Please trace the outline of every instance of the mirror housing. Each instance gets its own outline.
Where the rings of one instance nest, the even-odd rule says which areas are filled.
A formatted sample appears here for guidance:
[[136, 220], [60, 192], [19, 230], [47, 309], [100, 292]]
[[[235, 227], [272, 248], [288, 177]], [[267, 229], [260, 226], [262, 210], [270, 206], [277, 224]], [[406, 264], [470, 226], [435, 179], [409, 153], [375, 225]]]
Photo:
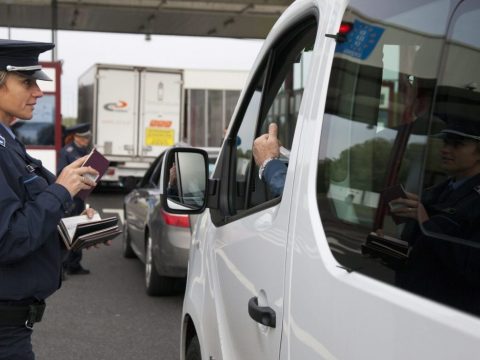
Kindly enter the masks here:
[[162, 166], [160, 183], [162, 208], [169, 212], [180, 214], [195, 214], [203, 212], [207, 205], [208, 189], [208, 155], [206, 151], [200, 149], [181, 147], [176, 147], [168, 150], [165, 154]]

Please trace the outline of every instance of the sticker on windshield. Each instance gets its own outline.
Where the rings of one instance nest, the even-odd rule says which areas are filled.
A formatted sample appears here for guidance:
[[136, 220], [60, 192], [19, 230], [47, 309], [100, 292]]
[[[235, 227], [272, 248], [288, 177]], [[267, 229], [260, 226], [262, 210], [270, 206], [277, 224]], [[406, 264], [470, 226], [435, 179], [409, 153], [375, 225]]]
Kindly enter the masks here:
[[351, 32], [347, 36], [347, 41], [337, 44], [335, 52], [343, 54], [363, 60], [367, 59], [375, 48], [385, 29], [378, 26], [371, 25], [355, 19]]

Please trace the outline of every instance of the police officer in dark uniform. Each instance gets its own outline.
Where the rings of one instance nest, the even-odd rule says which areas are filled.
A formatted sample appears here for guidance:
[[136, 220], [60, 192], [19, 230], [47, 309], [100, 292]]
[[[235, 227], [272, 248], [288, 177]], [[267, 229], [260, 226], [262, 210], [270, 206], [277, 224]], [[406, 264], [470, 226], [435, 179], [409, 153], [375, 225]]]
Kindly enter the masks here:
[[480, 123], [471, 119], [458, 118], [448, 119], [446, 127], [438, 136], [443, 139], [443, 146], [440, 153], [442, 167], [449, 176], [445, 181], [424, 191], [421, 201], [415, 194], [407, 193], [408, 199], [396, 199], [392, 203], [403, 205], [392, 211], [395, 215], [410, 218], [402, 234], [402, 238], [408, 241], [412, 247], [409, 258], [403, 269], [396, 274], [398, 284], [416, 293], [475, 314], [480, 314], [480, 229]]
[[[90, 125], [88, 124], [79, 124], [65, 130], [65, 134], [67, 138], [73, 136], [73, 141], [65, 145], [61, 150], [57, 166], [57, 174], [60, 174], [64, 168], [78, 159], [88, 154], [91, 136]], [[71, 250], [63, 264], [64, 270], [69, 275], [81, 275], [90, 274], [89, 270], [84, 268], [81, 264], [82, 254], [82, 250]], [[85, 209], [85, 202], [81, 199], [75, 196], [74, 201], [75, 206], [70, 215], [80, 215]]]
[[[59, 288], [62, 258], [66, 254], [64, 246], [58, 237], [57, 225], [62, 217], [66, 216], [71, 208], [73, 196], [82, 189], [89, 189], [96, 184], [82, 175], [89, 174], [96, 176], [97, 172], [89, 167], [80, 167], [85, 159], [81, 158], [65, 168], [57, 178], [42, 166], [41, 162], [31, 157], [27, 154], [23, 145], [9, 128], [16, 119], [31, 120], [33, 110], [37, 101], [43, 94], [37, 84], [37, 80], [50, 80], [42, 70], [38, 62], [38, 54], [53, 48], [54, 44], [8, 40], [0, 40], [0, 296], [0, 359], [30, 360], [34, 358], [31, 343], [31, 334], [34, 323], [40, 321], [45, 307], [44, 300]], [[93, 217], [93, 209], [86, 214]]]

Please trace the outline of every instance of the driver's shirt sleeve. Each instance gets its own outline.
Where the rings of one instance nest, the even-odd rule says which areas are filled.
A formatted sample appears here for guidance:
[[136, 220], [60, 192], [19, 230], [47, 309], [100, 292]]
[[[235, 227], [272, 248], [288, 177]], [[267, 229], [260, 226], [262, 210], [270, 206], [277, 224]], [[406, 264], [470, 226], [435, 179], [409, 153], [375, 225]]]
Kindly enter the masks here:
[[272, 195], [276, 196], [280, 196], [283, 192], [286, 176], [287, 171], [287, 167], [281, 160], [275, 159], [268, 162], [265, 168], [263, 175], [264, 180], [268, 185]]

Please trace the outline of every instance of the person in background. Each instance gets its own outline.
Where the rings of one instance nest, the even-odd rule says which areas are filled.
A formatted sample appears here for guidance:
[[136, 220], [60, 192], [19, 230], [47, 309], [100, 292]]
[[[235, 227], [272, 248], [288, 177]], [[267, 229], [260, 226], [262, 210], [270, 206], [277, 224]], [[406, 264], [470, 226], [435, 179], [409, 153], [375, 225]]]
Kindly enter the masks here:
[[[31, 337], [34, 324], [42, 319], [46, 299], [60, 287], [62, 260], [66, 254], [66, 250], [58, 235], [57, 226], [62, 217], [68, 216], [72, 205], [73, 198], [81, 189], [90, 189], [97, 184], [83, 175], [97, 176], [97, 171], [90, 167], [80, 167], [86, 158], [80, 158], [63, 169], [57, 178], [26, 152], [25, 148], [10, 128], [15, 119], [31, 120], [36, 103], [43, 94], [38, 85], [36, 80], [51, 80], [41, 69], [38, 59], [39, 54], [52, 49], [55, 44], [12, 40], [0, 40], [0, 241], [0, 359], [31, 360], [35, 358], [32, 348]], [[86, 213], [88, 217], [93, 217], [94, 209], [89, 209]]]
[[[57, 174], [60, 174], [65, 167], [88, 154], [91, 140], [90, 124], [80, 124], [66, 129], [65, 134], [66, 132], [65, 141], [66, 145], [61, 149], [57, 169]], [[81, 265], [82, 255], [82, 249], [78, 250], [71, 250], [68, 255], [63, 264], [64, 272], [69, 275], [85, 275], [91, 273]], [[85, 202], [81, 199], [75, 196], [74, 201], [74, 207], [71, 213], [72, 216], [79, 215], [84, 211], [86, 207]]]

